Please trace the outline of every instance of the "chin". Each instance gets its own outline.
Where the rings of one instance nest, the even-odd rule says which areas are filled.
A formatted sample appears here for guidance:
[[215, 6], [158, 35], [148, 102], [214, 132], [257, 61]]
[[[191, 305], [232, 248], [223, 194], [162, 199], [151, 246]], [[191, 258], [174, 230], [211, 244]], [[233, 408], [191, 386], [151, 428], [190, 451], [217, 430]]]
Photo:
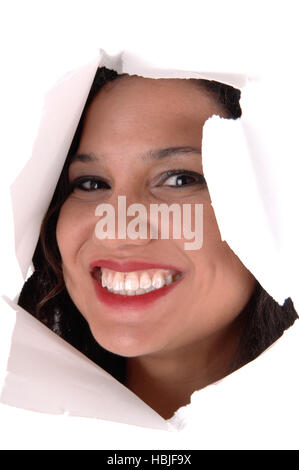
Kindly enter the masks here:
[[129, 358], [132, 357], [136, 357], [146, 355], [157, 351], [153, 344], [150, 344], [149, 339], [147, 333], [147, 338], [141, 335], [136, 335], [120, 333], [116, 334], [112, 336], [110, 334], [104, 337], [102, 334], [98, 334], [91, 329], [93, 335], [96, 341], [105, 349], [117, 355]]

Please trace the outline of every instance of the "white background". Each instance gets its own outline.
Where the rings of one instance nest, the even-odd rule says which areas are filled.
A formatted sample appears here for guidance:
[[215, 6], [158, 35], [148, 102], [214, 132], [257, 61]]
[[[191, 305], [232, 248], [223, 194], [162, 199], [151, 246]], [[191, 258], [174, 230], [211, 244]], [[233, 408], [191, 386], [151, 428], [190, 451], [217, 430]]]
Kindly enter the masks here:
[[[44, 94], [59, 77], [82, 61], [87, 62], [101, 46], [112, 54], [122, 49], [131, 48], [137, 53], [155, 56], [155, 60], [165, 66], [165, 49], [169, 48], [169, 65], [180, 55], [182, 67], [188, 70], [195, 50], [201, 54], [203, 69], [212, 70], [215, 65], [242, 73], [278, 72], [282, 88], [297, 87], [297, 71], [296, 2], [261, 1], [257, 2], [223, 1], [121, 1], [2, 1], [0, 6], [1, 56], [1, 217], [1, 291], [13, 297], [23, 281], [14, 256], [12, 217], [9, 198], [9, 187], [30, 156], [40, 117]], [[61, 416], [50, 416], [0, 405], [0, 447], [5, 448], [132, 448], [194, 448], [198, 447], [213, 448], [216, 441], [198, 443], [196, 435], [182, 438], [179, 434], [165, 433], [106, 422]], [[244, 438], [237, 432], [232, 443], [223, 438], [223, 446], [232, 448], [245, 447]], [[262, 445], [270, 447], [275, 431], [269, 431]], [[0, 344], [3, 348], [2, 358], [6, 357], [8, 344]], [[280, 446], [295, 445], [290, 439]], [[232, 431], [227, 421], [228, 435]], [[291, 426], [288, 433], [297, 432]], [[227, 407], [235, 405], [228, 402]], [[294, 158], [299, 158], [295, 151]]]

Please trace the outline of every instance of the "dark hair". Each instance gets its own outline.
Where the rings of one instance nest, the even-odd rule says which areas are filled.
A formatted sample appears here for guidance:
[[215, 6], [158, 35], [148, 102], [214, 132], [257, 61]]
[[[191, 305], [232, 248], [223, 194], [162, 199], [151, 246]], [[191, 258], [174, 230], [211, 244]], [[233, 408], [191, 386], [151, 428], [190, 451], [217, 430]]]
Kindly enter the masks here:
[[[50, 205], [41, 225], [40, 236], [33, 256], [34, 274], [25, 282], [17, 303], [24, 308], [63, 338], [120, 381], [124, 382], [126, 375], [126, 360], [122, 357], [107, 351], [96, 342], [85, 319], [75, 306], [68, 293], [64, 283], [61, 265], [61, 258], [56, 239], [56, 226], [60, 209], [70, 193], [68, 181], [68, 167], [72, 156], [77, 151], [87, 110], [92, 101], [104, 84], [120, 77], [116, 72], [102, 67], [97, 70], [95, 77], [70, 148]], [[293, 324], [298, 317], [291, 300], [287, 299], [282, 307], [257, 283], [253, 293], [248, 303], [242, 313], [245, 317], [244, 328], [231, 370], [236, 369], [255, 358], [282, 335], [283, 331]], [[228, 116], [233, 119], [241, 117], [240, 98], [240, 91], [230, 86], [213, 81], [199, 79], [198, 83], [220, 103]]]

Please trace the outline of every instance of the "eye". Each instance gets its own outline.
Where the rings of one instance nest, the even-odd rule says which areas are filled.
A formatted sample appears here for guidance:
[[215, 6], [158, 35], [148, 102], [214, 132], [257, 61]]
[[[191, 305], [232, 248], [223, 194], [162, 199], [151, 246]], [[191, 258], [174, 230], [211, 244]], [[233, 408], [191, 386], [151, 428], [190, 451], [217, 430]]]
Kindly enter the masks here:
[[74, 191], [75, 189], [90, 192], [94, 191], [101, 190], [111, 189], [108, 183], [105, 181], [97, 177], [88, 176], [84, 176], [76, 179], [71, 183], [71, 190]]
[[160, 186], [179, 187], [195, 185], [206, 185], [206, 181], [204, 177], [200, 174], [192, 171], [180, 170], [169, 170], [164, 177], [165, 178]]

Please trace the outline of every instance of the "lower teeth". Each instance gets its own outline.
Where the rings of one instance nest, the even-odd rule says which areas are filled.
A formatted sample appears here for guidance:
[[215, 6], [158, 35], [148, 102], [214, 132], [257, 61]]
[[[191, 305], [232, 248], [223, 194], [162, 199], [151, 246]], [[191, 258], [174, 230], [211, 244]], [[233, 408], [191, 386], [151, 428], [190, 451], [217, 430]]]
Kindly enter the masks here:
[[152, 287], [151, 287], [147, 289], [139, 289], [135, 291], [128, 291], [122, 290], [124, 291], [115, 291], [111, 288], [106, 287], [107, 290], [112, 293], [120, 295], [129, 296], [141, 295], [147, 293], [148, 293], [154, 290], [158, 290], [156, 288]]

